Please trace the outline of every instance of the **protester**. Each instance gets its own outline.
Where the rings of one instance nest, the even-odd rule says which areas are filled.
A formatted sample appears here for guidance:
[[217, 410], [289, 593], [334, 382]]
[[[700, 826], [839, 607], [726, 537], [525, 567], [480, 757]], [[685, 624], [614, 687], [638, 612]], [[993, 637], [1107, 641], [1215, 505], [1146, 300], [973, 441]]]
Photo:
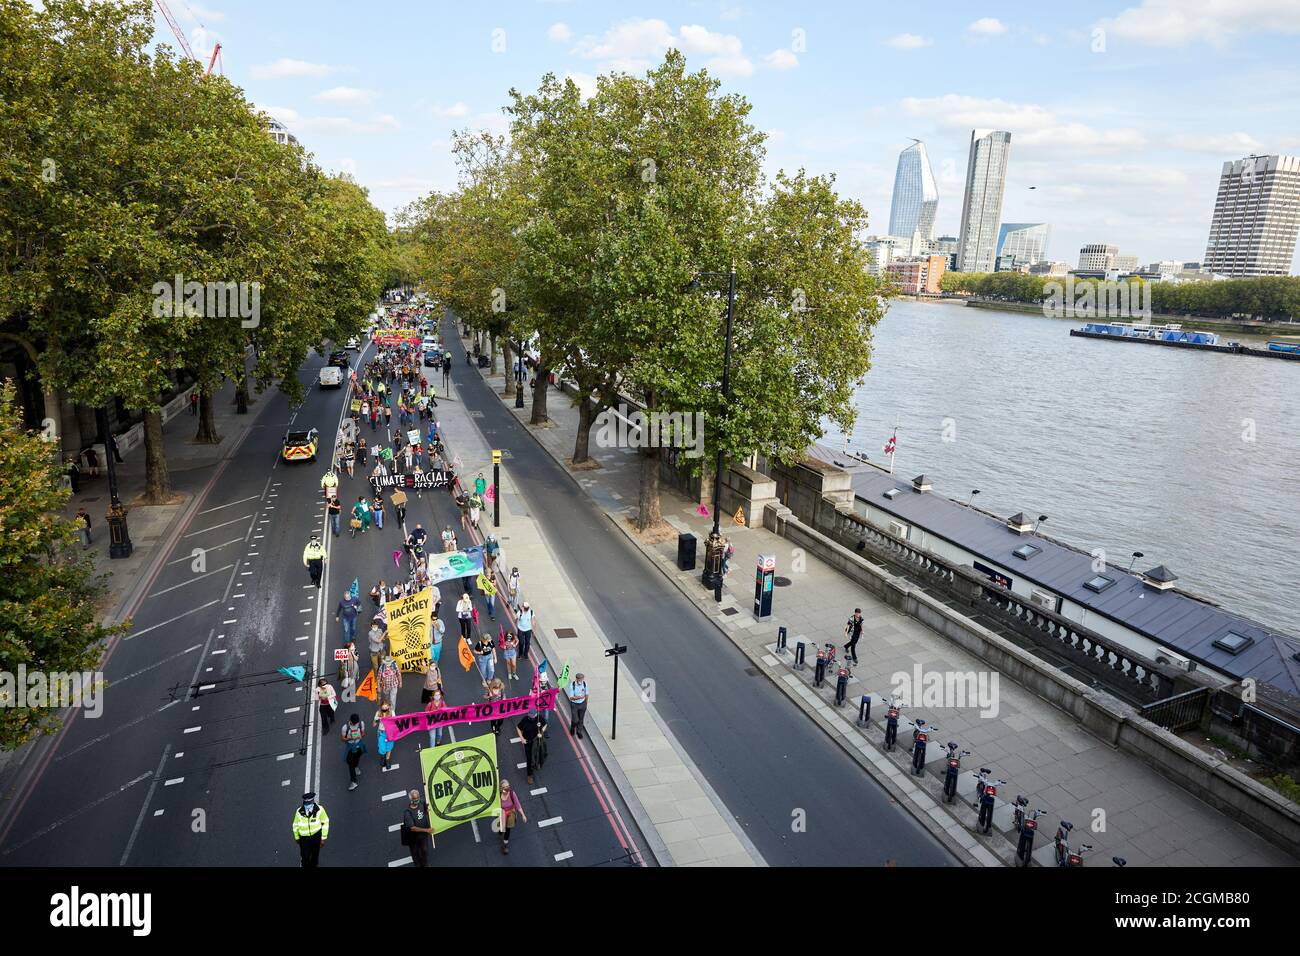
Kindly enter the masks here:
[[322, 735], [328, 732], [333, 722], [338, 701], [336, 691], [325, 678], [319, 678], [315, 694], [322, 723]]
[[520, 575], [518, 567], [512, 567], [507, 583], [507, 590], [510, 606], [513, 612], [518, 613], [520, 609], [519, 605], [520, 589]]
[[355, 519], [360, 520], [361, 524], [361, 533], [366, 533], [370, 527], [371, 521], [371, 515], [370, 504], [364, 496], [358, 496], [357, 502], [353, 507], [352, 512]]
[[382, 495], [377, 493], [374, 497], [371, 506], [372, 517], [377, 530], [382, 530], [384, 522], [384, 501]]
[[504, 641], [502, 654], [507, 670], [507, 680], [518, 681], [517, 668], [517, 661], [519, 646], [519, 639], [513, 631], [506, 634]]
[[394, 748], [393, 742], [388, 739], [387, 731], [382, 719], [393, 716], [394, 708], [386, 699], [381, 704], [374, 718], [377, 736], [377, 748], [381, 763], [381, 772], [386, 773], [391, 769], [391, 754]]
[[[425, 712], [434, 712], [447, 706], [443, 692], [440, 688], [435, 690], [429, 702], [425, 708]], [[442, 733], [445, 728], [444, 725], [435, 725], [429, 729], [429, 747], [435, 747], [440, 745]]]
[[343, 629], [343, 636], [344, 644], [355, 639], [357, 619], [360, 612], [360, 602], [352, 595], [351, 590], [346, 590], [336, 609], [336, 621], [341, 621]]
[[442, 679], [440, 669], [437, 663], [430, 661], [425, 671], [424, 682], [421, 698], [421, 705], [427, 705], [436, 690], [441, 689]]
[[358, 652], [354, 641], [350, 640], [346, 644], [344, 649], [347, 653], [346, 657], [339, 661], [339, 679], [341, 691], [340, 697], [341, 701], [351, 703], [356, 701], [356, 694], [359, 667]]
[[368, 649], [371, 665], [371, 670], [377, 675], [383, 658], [387, 652], [388, 644], [385, 629], [377, 622], [372, 621], [371, 627], [368, 633]]
[[76, 512], [76, 516], [80, 521], [82, 526], [79, 531], [83, 547], [83, 549], [88, 549], [92, 543], [92, 525], [90, 515], [84, 506], [80, 506]]
[[390, 654], [385, 654], [376, 673], [376, 677], [380, 695], [395, 709], [397, 694], [402, 685], [402, 674], [397, 664]]
[[364, 737], [365, 727], [358, 714], [352, 713], [341, 731], [340, 737], [345, 745], [344, 757], [349, 769], [350, 779], [349, 791], [357, 789], [357, 778], [360, 773], [359, 765], [362, 756], [367, 750]]
[[588, 690], [584, 674], [577, 673], [567, 688], [567, 695], [569, 699], [571, 710], [570, 735], [575, 735], [579, 738], [583, 737], [584, 723], [588, 700]]
[[[487, 701], [491, 703], [504, 699], [505, 693], [505, 686], [504, 682], [497, 678], [492, 678], [487, 685]], [[504, 722], [504, 718], [490, 721], [492, 731], [494, 735], [498, 735]]]
[[528, 823], [520, 801], [508, 780], [501, 779], [501, 818], [499, 824], [502, 840], [502, 852], [504, 856], [509, 854], [510, 833], [519, 822]]
[[846, 661], [851, 659], [854, 664], [858, 663], [856, 652], [856, 647], [862, 633], [864, 621], [861, 608], [855, 608], [845, 627], [846, 643], [844, 649]]
[[409, 802], [403, 816], [402, 829], [402, 840], [410, 852], [413, 864], [418, 867], [427, 867], [433, 831], [431, 826], [427, 806], [421, 798], [418, 790], [411, 789], [408, 794]]
[[545, 744], [538, 718], [538, 711], [531, 707], [526, 716], [520, 720], [517, 726], [525, 754], [527, 779], [528, 784], [534, 783], [534, 770], [539, 770], [544, 759], [542, 755], [545, 749]]
[[490, 634], [483, 634], [472, 648], [476, 657], [479, 671], [485, 688], [489, 687], [488, 682], [493, 680], [496, 657], [496, 646]]
[[439, 661], [445, 634], [445, 625], [437, 615], [437, 610], [435, 605], [434, 615], [431, 620], [431, 645], [430, 654], [432, 662], [437, 664]]
[[336, 496], [328, 499], [327, 509], [334, 536], [338, 537], [340, 534], [341, 505]]
[[471, 634], [471, 626], [473, 610], [472, 602], [468, 594], [463, 594], [457, 603], [456, 610], [458, 620], [462, 639], [468, 641]]
[[520, 656], [527, 661], [529, 656], [534, 620], [534, 614], [528, 601], [523, 601], [518, 611], [517, 625], [520, 647]]

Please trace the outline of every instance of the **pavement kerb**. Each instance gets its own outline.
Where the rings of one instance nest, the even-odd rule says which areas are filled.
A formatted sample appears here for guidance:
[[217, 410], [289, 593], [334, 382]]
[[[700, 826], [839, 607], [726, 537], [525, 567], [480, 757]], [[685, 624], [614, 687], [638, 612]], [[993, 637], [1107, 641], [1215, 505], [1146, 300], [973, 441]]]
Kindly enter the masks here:
[[[656, 864], [664, 868], [677, 865], [626, 774], [603, 738], [603, 734], [596, 727], [596, 732], [588, 731], [586, 738], [592, 745], [605, 770], [623, 800]], [[551, 648], [540, 630], [534, 635], [533, 642], [546, 659], [550, 658]], [[507, 582], [499, 566], [492, 571], [500, 593], [504, 593]], [[558, 572], [568, 580], [560, 562], [553, 561]], [[556, 702], [563, 701], [567, 707], [567, 696], [561, 693]], [[665, 733], [670, 743], [677, 749], [677, 742]], [[503, 601], [503, 614], [508, 616], [510, 611]], [[444, 439], [444, 447], [450, 456], [451, 450]], [[549, 547], [544, 536], [539, 535], [544, 546]], [[576, 597], [579, 593], [569, 582], [571, 590]], [[503, 463], [502, 471], [508, 475], [509, 470]], [[716, 796], [708, 787], [707, 791], [716, 801]], [[651, 716], [657, 718], [651, 710]], [[457, 388], [453, 381], [452, 388]]]
[[[746, 851], [751, 860], [758, 866], [768, 866], [761, 853], [739, 826], [721, 798], [676, 739], [654, 708], [645, 708], [685, 766], [695, 771], [695, 779]], [[653, 834], [653, 840], [663, 846], [663, 853], [671, 861], [671, 855], [658, 833], [657, 827], [650, 819], [621, 767], [601, 736], [599, 748], [601, 757], [612, 777], [617, 769], [616, 783], [643, 833]], [[529, 435], [549, 457], [556, 458], [536, 436], [527, 422], [521, 422]], [[484, 370], [475, 368], [496, 397], [505, 404], [503, 396], [496, 392], [494, 384]], [[559, 460], [560, 468], [587, 498], [586, 492], [578, 482], [576, 476]], [[556, 561], [556, 568], [567, 578], [561, 563]], [[580, 593], [570, 586], [575, 595]]]
[[[855, 748], [849, 745], [849, 739], [842, 735], [830, 732], [783, 681], [776, 679], [760, 656], [755, 656], [742, 644], [733, 640], [731, 635], [709, 616], [701, 612], [703, 617], [721, 634], [757, 665], [759, 670], [803, 713], [863, 768], [867, 775], [880, 786], [921, 825], [932, 834], [965, 866], [982, 866], [986, 864], [959, 842], [945, 829], [936, 829], [934, 819], [927, 812], [929, 808], [920, 806], [916, 800], [891, 780], [882, 778], [872, 763]], [[694, 596], [656, 560], [656, 555], [645, 547], [616, 516], [598, 507], [601, 512], [647, 559], [674, 587], [695, 605]], [[527, 422], [521, 422], [528, 433], [543, 451], [560, 464], [561, 468], [583, 493], [588, 494], [571, 470], [535, 435]], [[927, 794], [926, 802], [938, 806]], [[493, 393], [505, 404], [504, 399], [492, 388]], [[484, 373], [483, 378], [491, 386], [491, 379]], [[1010, 863], [1004, 859], [998, 859], [998, 863]], [[486, 370], [476, 369], [481, 374]]]

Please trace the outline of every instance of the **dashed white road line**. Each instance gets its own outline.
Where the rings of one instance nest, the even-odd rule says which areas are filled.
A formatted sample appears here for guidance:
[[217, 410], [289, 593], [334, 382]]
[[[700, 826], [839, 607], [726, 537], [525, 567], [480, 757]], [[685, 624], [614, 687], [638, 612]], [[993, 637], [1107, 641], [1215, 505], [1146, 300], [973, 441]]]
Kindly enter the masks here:
[[256, 514], [250, 514], [229, 521], [184, 535], [183, 539], [189, 538], [215, 530], [235, 523], [253, 518]]
[[558, 824], [563, 822], [563, 817], [555, 817], [538, 822], [537, 826], [539, 829]]
[[555, 862], [560, 862], [572, 858], [574, 855], [573, 851], [565, 851], [554, 855]]
[[398, 867], [412, 864], [413, 860], [409, 857], [407, 857], [402, 859], [388, 862], [388, 867]]
[[548, 792], [548, 788], [544, 787], [540, 787], [530, 791], [530, 795], [535, 796], [546, 794]]
[[199, 516], [218, 510], [249, 501], [258, 499], [262, 496], [250, 496], [250, 497], [233, 502], [228, 503], [223, 505], [214, 507], [198, 512]]
[[381, 796], [381, 800], [385, 802], [401, 798], [407, 795], [408, 791], [400, 791]]
[[126, 636], [123, 640], [129, 640], [172, 623], [184, 617], [198, 612], [214, 605], [220, 603], [219, 599], [215, 599], [158, 624], [136, 631], [131, 634]]

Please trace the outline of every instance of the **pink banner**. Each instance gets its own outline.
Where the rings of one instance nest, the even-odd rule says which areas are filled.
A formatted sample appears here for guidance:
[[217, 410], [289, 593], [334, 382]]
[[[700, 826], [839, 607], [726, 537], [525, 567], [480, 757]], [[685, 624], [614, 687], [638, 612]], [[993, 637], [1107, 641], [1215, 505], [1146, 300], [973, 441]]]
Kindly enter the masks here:
[[399, 739], [413, 732], [430, 730], [436, 727], [460, 723], [504, 719], [511, 717], [523, 717], [532, 707], [541, 710], [554, 710], [558, 689], [552, 688], [537, 694], [446, 708], [412, 714], [383, 718], [387, 738], [391, 741]]

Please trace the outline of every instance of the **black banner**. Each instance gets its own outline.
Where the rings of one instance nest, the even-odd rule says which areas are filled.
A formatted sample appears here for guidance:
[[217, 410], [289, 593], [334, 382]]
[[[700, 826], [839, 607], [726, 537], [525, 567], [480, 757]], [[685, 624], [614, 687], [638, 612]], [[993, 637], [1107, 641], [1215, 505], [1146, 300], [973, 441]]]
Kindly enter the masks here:
[[383, 476], [372, 476], [370, 481], [376, 495], [384, 488], [394, 488], [418, 490], [427, 490], [448, 487], [454, 478], [454, 473], [449, 470], [436, 470], [417, 474], [390, 474]]

